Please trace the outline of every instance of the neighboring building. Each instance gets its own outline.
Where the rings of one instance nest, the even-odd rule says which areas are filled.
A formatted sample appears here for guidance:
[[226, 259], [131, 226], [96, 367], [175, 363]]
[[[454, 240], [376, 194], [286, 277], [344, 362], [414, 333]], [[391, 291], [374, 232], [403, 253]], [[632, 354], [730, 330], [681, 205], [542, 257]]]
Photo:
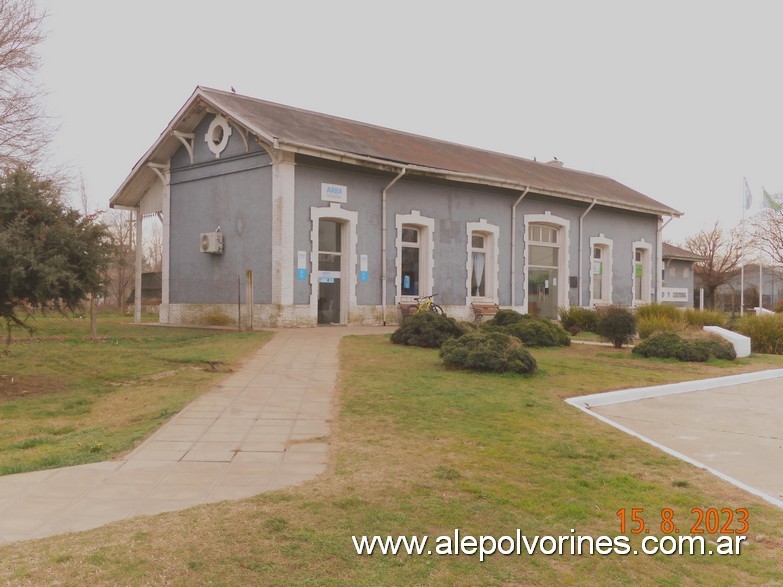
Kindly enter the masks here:
[[[741, 293], [744, 284], [744, 298], [745, 312], [759, 306], [759, 285], [760, 269], [758, 264], [749, 264], [744, 266], [744, 278], [740, 270], [724, 284], [717, 288], [716, 295], [715, 308], [730, 312], [739, 312], [742, 298]], [[783, 299], [783, 272], [778, 268], [763, 265], [761, 272], [761, 283], [763, 291], [763, 308], [770, 310], [776, 309]]]
[[[373, 324], [397, 322], [398, 305], [432, 293], [452, 317], [471, 318], [471, 303], [491, 303], [541, 316], [556, 317], [559, 307], [616, 304], [631, 306], [658, 300], [661, 293], [662, 217], [681, 213], [605, 176], [570, 170], [557, 161], [543, 163], [428, 138], [211, 89], [198, 87], [112, 197], [111, 207], [134, 210], [139, 218], [160, 212], [163, 224], [163, 270], [160, 320], [164, 323], [194, 322], [219, 303], [228, 316], [258, 325]], [[252, 270], [253, 279], [242, 289], [243, 303], [237, 303], [237, 278]]]
[[680, 307], [692, 307], [695, 301], [694, 296], [694, 277], [693, 264], [707, 259], [705, 257], [667, 243], [663, 243], [662, 250], [663, 269], [662, 280], [662, 290], [660, 299], [661, 303], [671, 303]]
[[[161, 272], [144, 272], [141, 277], [142, 305], [148, 307], [158, 306], [161, 302], [162, 290], [162, 276]], [[129, 305], [135, 305], [135, 288], [128, 297], [126, 303]]]

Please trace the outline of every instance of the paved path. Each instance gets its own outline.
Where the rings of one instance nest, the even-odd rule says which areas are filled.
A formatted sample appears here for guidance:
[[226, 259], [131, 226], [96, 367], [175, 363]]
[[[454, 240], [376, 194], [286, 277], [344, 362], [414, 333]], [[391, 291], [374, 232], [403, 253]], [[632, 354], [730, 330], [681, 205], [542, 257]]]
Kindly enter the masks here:
[[179, 510], [200, 504], [242, 498], [312, 479], [326, 469], [333, 395], [338, 369], [338, 349], [340, 338], [347, 334], [375, 334], [393, 331], [389, 328], [359, 327], [327, 327], [281, 330], [235, 373], [185, 408], [130, 454], [120, 460], [0, 477], [0, 543], [24, 540], [88, 529], [135, 516]]
[[584, 396], [567, 400], [573, 405], [680, 458], [699, 466], [779, 507], [783, 507], [783, 382], [783, 369], [653, 387]]

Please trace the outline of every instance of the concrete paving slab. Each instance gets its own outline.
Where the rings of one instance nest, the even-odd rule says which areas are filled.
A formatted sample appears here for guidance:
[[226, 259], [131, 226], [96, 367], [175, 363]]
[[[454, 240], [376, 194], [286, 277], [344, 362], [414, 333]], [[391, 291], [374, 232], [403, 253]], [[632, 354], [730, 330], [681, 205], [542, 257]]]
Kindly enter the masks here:
[[310, 480], [326, 470], [329, 446], [323, 439], [329, 434], [332, 415], [332, 397], [337, 376], [339, 339], [348, 334], [387, 334], [394, 329], [371, 327], [341, 328], [282, 329], [235, 373], [189, 405], [124, 458], [100, 463], [0, 477], [0, 543], [27, 540], [56, 534], [84, 530], [139, 515], [151, 515], [229, 499], [240, 499]]
[[779, 466], [783, 459], [783, 369], [762, 372], [712, 379], [709, 386], [700, 381], [570, 398], [567, 402], [586, 412], [675, 456], [703, 468], [745, 490], [754, 494], [783, 509], [783, 468]]

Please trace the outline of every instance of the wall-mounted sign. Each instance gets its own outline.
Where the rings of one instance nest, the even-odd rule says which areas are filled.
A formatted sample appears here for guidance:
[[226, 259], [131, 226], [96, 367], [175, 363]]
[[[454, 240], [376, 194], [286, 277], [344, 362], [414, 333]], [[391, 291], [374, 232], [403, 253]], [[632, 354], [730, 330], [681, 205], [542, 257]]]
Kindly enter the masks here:
[[301, 281], [306, 280], [307, 276], [306, 259], [306, 251], [297, 251], [297, 280]]
[[321, 199], [324, 201], [346, 203], [347, 201], [347, 187], [341, 185], [322, 183], [321, 186]]
[[359, 276], [360, 282], [364, 282], [368, 281], [369, 274], [368, 271], [368, 255], [362, 254], [360, 257], [360, 271]]
[[335, 279], [339, 279], [341, 276], [341, 272], [337, 271], [318, 271], [318, 279], [319, 283], [334, 283]]

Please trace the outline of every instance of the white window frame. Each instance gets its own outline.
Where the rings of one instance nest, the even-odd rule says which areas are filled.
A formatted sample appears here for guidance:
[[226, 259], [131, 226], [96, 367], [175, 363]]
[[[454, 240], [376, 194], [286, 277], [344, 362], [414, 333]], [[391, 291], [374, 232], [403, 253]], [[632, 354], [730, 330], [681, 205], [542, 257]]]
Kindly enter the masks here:
[[[590, 267], [589, 290], [590, 306], [603, 305], [608, 305], [612, 303], [613, 297], [613, 240], [605, 237], [601, 232], [598, 237], [591, 237], [589, 241], [590, 243]], [[601, 276], [603, 297], [599, 298], [595, 296], [593, 279], [594, 271], [594, 251], [596, 247], [602, 250], [602, 257], [601, 262], [603, 266]]]
[[[478, 222], [466, 222], [467, 244], [466, 283], [466, 305], [474, 302], [479, 303], [498, 303], [499, 269], [499, 227], [488, 223], [486, 219], [481, 218]], [[484, 273], [485, 284], [484, 288], [485, 296], [471, 296], [473, 268], [473, 251], [472, 240], [474, 235], [484, 237], [485, 268]]]
[[559, 262], [559, 280], [563, 283], [558, 288], [558, 308], [569, 308], [568, 298], [569, 288], [568, 280], [570, 263], [570, 220], [552, 215], [549, 210], [542, 214], [532, 214], [524, 215], [524, 229], [525, 259], [523, 267], [523, 287], [524, 297], [523, 306], [527, 313], [528, 301], [529, 246], [530, 242], [529, 235], [529, 224], [544, 224], [558, 229]]
[[[435, 219], [422, 216], [418, 210], [413, 210], [408, 214], [395, 214], [396, 235], [395, 244], [396, 249], [395, 266], [395, 287], [396, 294], [395, 303], [413, 303], [416, 297], [421, 297], [432, 295], [433, 291], [434, 259], [434, 243]], [[409, 227], [419, 229], [420, 270], [419, 296], [402, 295], [402, 249], [404, 244], [402, 240], [402, 230]]]
[[[631, 268], [631, 274], [632, 306], [635, 307], [640, 305], [649, 304], [652, 300], [652, 286], [651, 279], [653, 278], [652, 269], [652, 245], [642, 239], [632, 243]], [[636, 256], [637, 250], [642, 252], [642, 259], [641, 261], [643, 274], [641, 284], [641, 298], [636, 298], [635, 278], [637, 265]]]

